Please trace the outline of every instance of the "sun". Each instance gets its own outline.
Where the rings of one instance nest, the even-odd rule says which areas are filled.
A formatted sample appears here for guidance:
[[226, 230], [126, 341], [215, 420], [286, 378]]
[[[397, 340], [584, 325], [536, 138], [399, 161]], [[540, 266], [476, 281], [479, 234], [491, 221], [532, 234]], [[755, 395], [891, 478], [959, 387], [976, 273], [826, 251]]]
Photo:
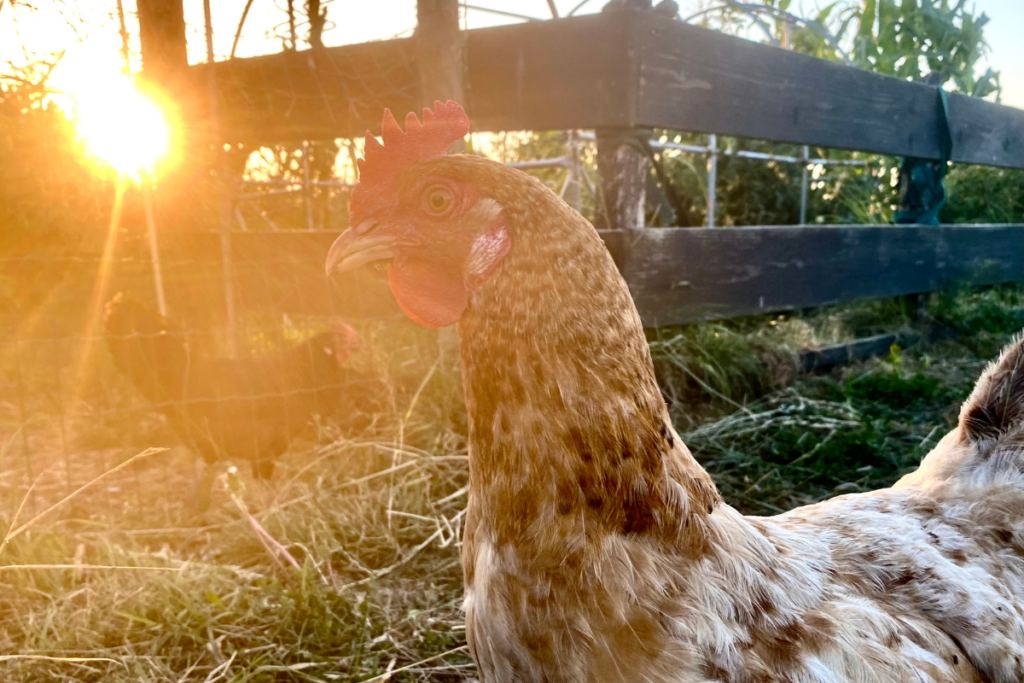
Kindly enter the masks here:
[[124, 76], [101, 82], [94, 80], [87, 89], [75, 94], [74, 115], [78, 132], [90, 152], [126, 175], [135, 176], [141, 172], [151, 172], [155, 164], [168, 153], [170, 138], [169, 126], [159, 106], [151, 99], [142, 93]]

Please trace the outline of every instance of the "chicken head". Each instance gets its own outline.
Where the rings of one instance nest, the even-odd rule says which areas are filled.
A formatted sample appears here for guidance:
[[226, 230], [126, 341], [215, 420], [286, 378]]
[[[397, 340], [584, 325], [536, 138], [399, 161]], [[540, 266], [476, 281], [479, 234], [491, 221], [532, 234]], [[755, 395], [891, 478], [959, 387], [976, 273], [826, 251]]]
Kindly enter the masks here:
[[352, 193], [350, 227], [331, 247], [327, 261], [327, 274], [349, 271], [370, 262], [388, 260], [388, 282], [401, 308], [413, 320], [432, 329], [456, 323], [466, 310], [471, 293], [486, 279], [508, 253], [511, 243], [502, 207], [466, 181], [434, 172], [421, 162], [443, 157], [448, 146], [468, 133], [469, 121], [461, 106], [452, 101], [424, 110], [422, 122], [411, 112], [406, 119], [406, 131], [402, 130], [389, 110], [385, 110], [382, 128], [383, 146], [368, 132], [366, 138], [366, 159], [359, 162], [360, 182]]

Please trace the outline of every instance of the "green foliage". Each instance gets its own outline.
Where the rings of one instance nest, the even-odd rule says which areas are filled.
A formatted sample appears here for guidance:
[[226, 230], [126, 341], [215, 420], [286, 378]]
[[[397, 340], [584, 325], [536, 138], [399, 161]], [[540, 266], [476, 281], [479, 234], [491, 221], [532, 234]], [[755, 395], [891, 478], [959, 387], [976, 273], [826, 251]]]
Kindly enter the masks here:
[[983, 333], [1007, 335], [1020, 331], [1024, 326], [1024, 292], [1019, 284], [1010, 284], [977, 291], [961, 288], [939, 292], [929, 313], [937, 321], [965, 335]]
[[[823, 59], [836, 60], [842, 59], [835, 46], [848, 44], [848, 31], [855, 26], [860, 13], [860, 3], [836, 0], [818, 9], [813, 16], [805, 18], [814, 25], [807, 23], [792, 23], [781, 20], [773, 22], [773, 33], [778, 42], [789, 49]], [[791, 10], [791, 0], [765, 0], [765, 5], [787, 11]]]
[[854, 305], [841, 306], [825, 314], [833, 317], [850, 338], [861, 338], [884, 333], [904, 331], [910, 326], [913, 312], [909, 310], [909, 302], [903, 298], [890, 298], [859, 302]]
[[[966, 398], [983, 367], [1024, 325], [1024, 287], [1010, 285], [980, 290], [961, 288], [934, 296], [926, 316], [914, 323], [906, 300], [894, 299], [843, 305], [797, 314], [760, 317], [687, 327], [677, 334], [651, 342], [655, 365], [674, 420], [692, 451], [711, 473], [726, 499], [748, 513], [772, 514], [839, 493], [870, 490], [888, 485], [913, 468], [955, 422], [960, 402]], [[889, 357], [839, 369], [827, 375], [797, 376], [777, 359], [787, 360], [787, 349], [819, 346], [886, 331], [904, 333], [919, 342], [906, 352], [894, 346]], [[956, 330], [955, 340], [932, 343], [926, 341], [934, 326]], [[734, 362], [733, 372], [723, 375], [719, 367]]]
[[[956, 91], [981, 98], [999, 91], [999, 74], [988, 68], [979, 78], [976, 73], [987, 48], [982, 31], [990, 20], [984, 13], [976, 16], [963, 0], [895, 0], [836, 0], [819, 9], [808, 19], [833, 37], [834, 43], [845, 47], [856, 66], [874, 72], [910, 80], [920, 80], [931, 72], [939, 75], [939, 84], [950, 83]], [[805, 23], [789, 24], [782, 19], [772, 22], [776, 39], [790, 49], [824, 59], [839, 60], [841, 56], [830, 41], [814, 26]], [[767, 6], [789, 10], [790, 0], [767, 0]]]
[[[764, 25], [769, 26], [777, 43], [795, 51], [830, 60], [843, 60], [839, 45], [859, 68], [916, 81], [929, 74], [947, 88], [978, 97], [999, 94], [999, 74], [989, 69], [977, 77], [987, 48], [983, 31], [989, 20], [983, 13], [976, 16], [964, 0], [837, 0], [817, 9], [805, 22], [793, 21], [767, 11], [756, 14]], [[719, 157], [717, 223], [723, 225], [796, 224], [799, 210], [800, 166], [752, 160]], [[895, 160], [885, 158], [868, 168], [826, 166], [827, 174], [814, 177], [808, 197], [808, 222], [834, 224], [891, 223], [897, 195], [892, 173]], [[947, 178], [948, 201], [941, 215], [942, 222], [1020, 222], [1024, 217], [1021, 172], [956, 166]], [[671, 177], [693, 216], [706, 213], [706, 176], [703, 158], [688, 158], [688, 167], [669, 165]], [[705, 14], [702, 24], [733, 33], [741, 32], [759, 40], [761, 36], [747, 13], [729, 6], [721, 12]], [[736, 141], [736, 147], [799, 157], [789, 145]], [[767, 0], [766, 6], [785, 13], [791, 9], [791, 0]], [[840, 151], [829, 153], [834, 158], [859, 158], [860, 154]], [[680, 221], [680, 224], [699, 225], [703, 220]]]
[[105, 226], [109, 218], [114, 191], [114, 176], [91, 163], [76, 136], [74, 126], [57, 106], [47, 100], [46, 80], [53, 65], [40, 64], [0, 79], [0, 245], [10, 248], [28, 244], [35, 246], [69, 240], [73, 241], [103, 235], [96, 227]]
[[[555, 158], [566, 156], [566, 133], [558, 131], [544, 131], [535, 133], [507, 134], [498, 137], [497, 146], [499, 156], [509, 161]], [[566, 170], [559, 168], [544, 168], [528, 171], [533, 175], [544, 182], [547, 186], [557, 192], [560, 188], [566, 174]]]
[[[724, 226], [769, 225], [791, 225], [799, 222], [802, 170], [800, 164], [721, 154], [718, 158], [716, 224]], [[808, 193], [808, 222], [822, 224], [886, 223], [890, 221], [896, 193], [891, 174], [893, 160], [883, 159], [867, 166], [818, 166], [810, 170]], [[664, 169], [684, 208], [676, 225], [702, 225], [706, 223], [707, 200], [707, 161], [703, 155], [675, 151], [664, 154]], [[719, 138], [719, 148], [751, 151], [799, 158], [803, 152], [798, 146], [732, 138]], [[706, 136], [668, 131], [655, 131], [662, 140], [678, 143], [702, 145], [707, 143]], [[828, 155], [837, 158], [866, 158], [861, 154], [811, 148], [811, 158]], [[652, 219], [656, 207], [649, 206], [649, 225], [661, 225]]]
[[984, 13], [977, 17], [966, 8], [967, 0], [958, 0], [952, 5], [946, 0], [865, 0], [856, 14], [858, 27], [853, 42], [853, 59], [858, 66], [879, 73], [912, 80], [919, 80], [929, 72], [940, 74], [940, 85], [951, 81], [957, 91], [980, 98], [999, 91], [999, 76], [989, 68], [980, 78], [974, 74], [987, 47], [982, 30], [989, 20]]
[[737, 332], [726, 325], [718, 323], [708, 323], [688, 326], [675, 331], [665, 328], [659, 329], [657, 338], [650, 343], [659, 381], [674, 403], [701, 400], [722, 400], [735, 403], [748, 401], [764, 394], [773, 386], [773, 379], [765, 358], [770, 348], [755, 337]]
[[897, 415], [913, 419], [921, 414], [944, 409], [951, 403], [964, 398], [937, 378], [918, 371], [909, 373], [901, 369], [899, 355], [895, 354], [875, 371], [848, 378], [831, 390], [831, 398], [850, 402], [865, 415], [876, 418], [885, 418]]
[[[714, 478], [725, 498], [748, 513], [771, 514], [841, 493], [868, 490], [886, 486], [911, 469], [921, 457], [929, 432], [934, 425], [894, 423], [886, 415], [870, 414], [859, 409], [860, 401], [847, 399], [841, 392], [824, 392], [812, 382], [803, 382], [792, 389], [766, 397], [727, 417], [706, 424], [683, 435], [683, 439]], [[839, 394], [830, 398], [821, 394]]]
[[[718, 162], [717, 200], [720, 208], [717, 212], [716, 222], [721, 225], [766, 225], [795, 224], [799, 222], [801, 170], [799, 165], [730, 156], [721, 156]], [[770, 146], [763, 143], [738, 141], [734, 149], [749, 149], [761, 152]], [[777, 146], [773, 146], [779, 154], [787, 153]]]
[[[545, 132], [503, 133], [494, 139], [492, 155], [507, 162], [540, 159], [554, 159], [564, 157], [568, 154], [567, 141], [567, 133], [560, 131], [543, 131]], [[569, 170], [563, 168], [539, 168], [526, 171], [546, 184], [551, 189], [568, 200], [566, 182]], [[593, 179], [597, 177], [595, 145], [579, 144], [580, 162], [583, 172]], [[580, 197], [581, 202], [580, 213], [592, 221], [598, 220], [598, 201], [592, 194], [581, 186]]]
[[980, 365], [974, 362], [966, 375], [955, 368], [964, 361], [963, 354], [922, 360], [915, 356], [909, 360], [896, 350], [885, 362], [873, 361], [837, 372], [827, 377], [802, 377], [789, 389], [768, 395], [723, 418], [712, 419], [682, 436], [713, 477], [726, 499], [753, 514], [775, 513], [840, 493], [865, 491], [887, 486], [916, 467], [919, 461], [955, 423], [958, 404], [966, 398]]
[[944, 181], [947, 192], [947, 200], [940, 212], [940, 222], [945, 223], [1024, 223], [1024, 170], [954, 164], [945, 177]]
[[1024, 289], [1019, 285], [1006, 285], [973, 292], [963, 288], [941, 292], [935, 297], [928, 313], [936, 323], [962, 336], [966, 345], [976, 354], [982, 357], [993, 357], [1007, 341], [1008, 337], [1024, 329]]

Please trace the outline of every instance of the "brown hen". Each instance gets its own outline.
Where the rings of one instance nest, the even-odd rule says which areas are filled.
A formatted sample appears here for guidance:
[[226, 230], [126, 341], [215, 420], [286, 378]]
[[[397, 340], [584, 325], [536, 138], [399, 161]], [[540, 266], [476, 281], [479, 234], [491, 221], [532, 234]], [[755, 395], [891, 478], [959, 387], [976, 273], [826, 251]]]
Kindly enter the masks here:
[[964, 408], [959, 426], [926, 458], [920, 469], [890, 489], [839, 498], [772, 518], [743, 517], [727, 504], [674, 431], [655, 379], [649, 349], [628, 290], [594, 228], [536, 179], [494, 162], [470, 156], [443, 156], [448, 145], [469, 131], [463, 109], [451, 101], [407, 118], [405, 133], [385, 111], [382, 145], [367, 135], [367, 155], [352, 202], [352, 227], [336, 241], [328, 257], [328, 273], [387, 259], [391, 289], [408, 316], [428, 326], [459, 325], [470, 442], [470, 489], [463, 550], [467, 636], [484, 681], [643, 681], [953, 683], [1020, 683], [1024, 678], [1024, 351], [1019, 339], [987, 373]]

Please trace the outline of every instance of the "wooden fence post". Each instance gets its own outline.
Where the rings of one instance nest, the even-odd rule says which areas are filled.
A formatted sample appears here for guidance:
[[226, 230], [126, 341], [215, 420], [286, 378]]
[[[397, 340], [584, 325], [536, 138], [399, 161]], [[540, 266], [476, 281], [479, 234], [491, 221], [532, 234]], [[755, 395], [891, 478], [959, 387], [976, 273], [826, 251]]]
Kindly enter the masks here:
[[[215, 208], [221, 237], [222, 263], [230, 355], [237, 355], [238, 347], [233, 265], [231, 254], [231, 224], [233, 220], [226, 166], [217, 113], [216, 71], [213, 67], [212, 31], [209, 0], [203, 2], [208, 68], [206, 98], [184, 78], [188, 68], [183, 0], [137, 0], [145, 84], [159, 93], [164, 107], [171, 109], [170, 114], [176, 120], [175, 133], [182, 163], [164, 174], [157, 189], [157, 222], [166, 225], [174, 223], [178, 234], [194, 231], [202, 225], [208, 225], [210, 208]], [[207, 170], [212, 167], [215, 171], [212, 188], [206, 179]], [[207, 191], [206, 201], [195, 201], [201, 187]], [[197, 112], [205, 112], [205, 125], [196, 125], [203, 115]]]
[[213, 29], [211, 13], [211, 0], [203, 0], [206, 52], [208, 68], [208, 114], [210, 126], [210, 138], [213, 145], [211, 161], [214, 165], [214, 179], [213, 183], [218, 220], [222, 258], [222, 273], [224, 281], [224, 298], [227, 323], [228, 349], [230, 357], [237, 358], [239, 354], [239, 331], [237, 323], [233, 257], [231, 239], [231, 227], [233, 220], [233, 203], [230, 198], [227, 174], [227, 167], [218, 115], [218, 92], [213, 44]]
[[[137, 6], [143, 70], [140, 81], [141, 86], [156, 95], [165, 114], [173, 125], [176, 147], [180, 147], [182, 162], [162, 171], [161, 185], [166, 189], [189, 183], [184, 177], [190, 165], [185, 161], [194, 158], [193, 151], [203, 145], [205, 128], [200, 110], [202, 101], [190, 83], [186, 44], [186, 28], [183, 9], [183, 0], [137, 0]], [[195, 202], [180, 201], [172, 196], [165, 203], [179, 216], [182, 209], [195, 206]], [[185, 192], [193, 188], [185, 187]]]
[[183, 0], [137, 0], [137, 8], [140, 30], [140, 40], [146, 79], [163, 87], [167, 87], [177, 82], [188, 66], [186, 43], [186, 28], [183, 9]]
[[[450, 99], [464, 104], [464, 38], [459, 25], [459, 0], [417, 0], [417, 27], [415, 33], [419, 71], [420, 102], [423, 107], [432, 106], [435, 100], [446, 101]], [[438, 330], [438, 346], [440, 363], [445, 370], [458, 376], [461, 369], [457, 324]], [[465, 143], [460, 140], [449, 147], [450, 152], [465, 152]]]
[[[451, 99], [464, 104], [464, 40], [459, 23], [459, 0], [417, 0], [417, 27], [415, 33], [419, 70], [420, 102], [422, 107], [432, 106], [435, 100], [446, 101]], [[460, 142], [449, 149], [453, 151], [464, 151], [464, 145]]]
[[597, 158], [603, 205], [609, 230], [634, 230], [643, 228], [645, 220], [646, 184], [649, 171], [648, 157], [639, 145], [637, 137], [650, 132], [640, 129], [602, 129], [597, 131]]
[[[185, 24], [182, 0], [137, 0], [140, 40], [144, 71], [140, 82], [142, 87], [158, 94], [166, 117], [178, 123], [174, 132], [183, 148], [190, 146], [180, 138], [193, 127], [185, 124], [183, 116], [194, 108], [188, 105], [189, 96], [185, 78], [188, 67]], [[190, 184], [182, 166], [162, 171], [158, 190], [154, 188], [152, 176], [147, 172], [142, 175], [143, 207], [158, 309], [162, 316], [168, 315], [157, 232], [157, 225], [174, 225], [179, 229], [198, 219], [199, 214], [186, 208], [196, 204], [177, 201], [168, 196], [187, 191]], [[122, 20], [123, 39], [127, 41], [127, 34]], [[125, 58], [127, 62], [127, 43], [125, 43]]]

